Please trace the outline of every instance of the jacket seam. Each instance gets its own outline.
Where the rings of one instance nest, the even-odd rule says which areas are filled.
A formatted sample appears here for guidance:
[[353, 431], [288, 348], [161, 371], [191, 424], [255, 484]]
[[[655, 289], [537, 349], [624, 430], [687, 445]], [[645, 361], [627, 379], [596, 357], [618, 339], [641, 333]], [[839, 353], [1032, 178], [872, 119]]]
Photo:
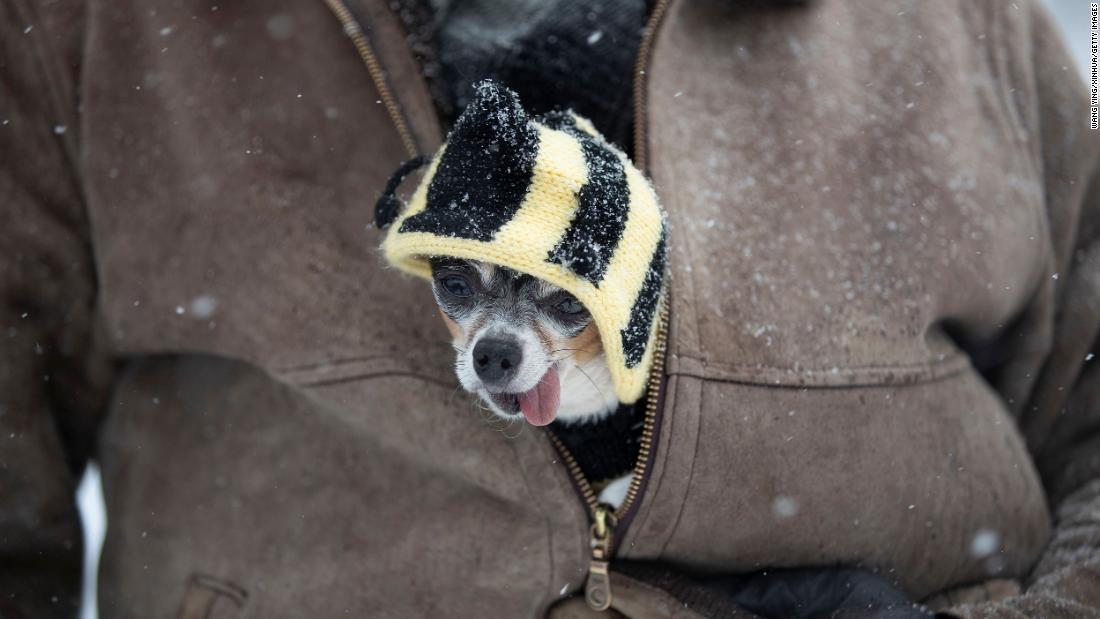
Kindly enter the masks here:
[[320, 387], [390, 376], [414, 378], [445, 388], [449, 388], [454, 386], [453, 382], [449, 382], [426, 374], [402, 370], [379, 370], [375, 371], [343, 376], [338, 378], [309, 380], [291, 380], [292, 384], [303, 387]]
[[[665, 386], [665, 400], [663, 414], [666, 420], [658, 435], [658, 441], [650, 468], [650, 477], [638, 507], [638, 511], [627, 530], [627, 535], [633, 536], [629, 544], [632, 548], [639, 538], [640, 532], [644, 532], [651, 518], [654, 498], [661, 493], [670, 458], [672, 437], [678, 432], [678, 417], [673, 413], [676, 407], [676, 402], [683, 387], [682, 381], [678, 381], [674, 389], [670, 380]], [[667, 546], [669, 538], [675, 530], [675, 526], [670, 529], [666, 529], [665, 538], [660, 544], [662, 551]], [[694, 470], [695, 452], [692, 452], [692, 470]], [[659, 450], [663, 444], [665, 448], [662, 456]], [[684, 503], [679, 505], [682, 512]], [[660, 458], [660, 467], [658, 468], [658, 458]], [[678, 511], [677, 524], [679, 519]]]
[[367, 355], [344, 357], [340, 357], [335, 359], [318, 361], [284, 366], [277, 369], [278, 372], [301, 372], [313, 370], [319, 370], [324, 368], [382, 359], [391, 359], [392, 357], [388, 355], [374, 354], [376, 355]]
[[449, 374], [437, 374], [415, 370], [407, 364], [395, 361], [392, 357], [381, 355], [349, 357], [336, 360], [315, 362], [273, 369], [272, 373], [283, 381], [299, 386], [308, 387], [325, 386], [359, 381], [382, 376], [402, 376], [415, 378], [447, 388], [455, 387], [455, 383]]
[[[661, 547], [661, 554], [664, 555], [668, 550], [673, 538], [678, 530], [688, 503], [694, 477], [701, 438], [702, 415], [700, 411], [706, 410], [705, 405], [706, 392], [701, 383], [699, 387], [699, 409], [700, 413], [695, 415], [695, 423], [696, 439], [691, 456], [692, 461], [683, 496], [680, 500], [675, 520], [668, 532]], [[682, 384], [677, 388], [683, 388]]]
[[961, 353], [955, 353], [938, 360], [928, 360], [923, 362], [823, 368], [787, 366], [776, 366], [764, 364], [732, 364], [709, 361], [703, 356], [677, 354], [667, 374], [691, 376], [702, 379], [782, 387], [832, 387], [885, 386], [933, 382], [953, 376], [972, 368], [969, 357]]
[[[848, 371], [929, 368], [956, 363], [961, 359], [968, 359], [964, 353], [950, 353], [939, 358], [913, 362], [890, 363], [846, 366], [838, 369], [841, 373]], [[704, 354], [680, 353], [679, 357], [695, 360], [707, 366], [738, 369], [762, 369], [804, 372], [830, 372], [834, 373], [833, 366], [825, 367], [804, 367], [758, 364], [731, 363], [719, 361], [709, 361]]]

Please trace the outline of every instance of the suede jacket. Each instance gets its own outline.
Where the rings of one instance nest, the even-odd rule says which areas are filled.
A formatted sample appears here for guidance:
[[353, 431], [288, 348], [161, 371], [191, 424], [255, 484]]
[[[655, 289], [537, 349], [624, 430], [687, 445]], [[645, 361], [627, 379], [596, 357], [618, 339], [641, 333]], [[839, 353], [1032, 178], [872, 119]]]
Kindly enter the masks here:
[[[102, 618], [433, 617], [585, 617], [582, 593], [589, 569], [590, 516], [547, 432], [526, 427], [517, 437], [484, 420], [452, 375], [453, 354], [427, 285], [383, 266], [370, 210], [391, 171], [405, 158], [436, 149], [444, 130], [400, 17], [384, 0], [169, 1], [165, 0], [4, 0], [0, 2], [0, 617], [73, 617], [78, 601], [82, 541], [73, 493], [81, 468], [92, 454], [100, 462], [109, 517], [99, 585]], [[669, 216], [671, 302], [659, 406], [642, 491], [618, 529], [611, 565], [612, 612], [629, 617], [707, 617], [669, 588], [616, 571], [616, 562], [655, 561], [687, 572], [733, 574], [780, 567], [847, 566], [878, 570], [909, 596], [955, 617], [1100, 617], [1100, 361], [1092, 360], [1100, 324], [1100, 142], [1089, 126], [1088, 95], [1048, 17], [1035, 0], [841, 1], [782, 6], [696, 0], [657, 0], [643, 38], [633, 94], [636, 163], [650, 175]]]

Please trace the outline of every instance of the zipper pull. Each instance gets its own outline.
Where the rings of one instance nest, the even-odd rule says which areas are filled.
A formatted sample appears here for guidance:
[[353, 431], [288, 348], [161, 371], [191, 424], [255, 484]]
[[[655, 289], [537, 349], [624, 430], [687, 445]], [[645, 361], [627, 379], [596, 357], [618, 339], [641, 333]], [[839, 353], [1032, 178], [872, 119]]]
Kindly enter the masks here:
[[590, 537], [591, 555], [585, 591], [585, 598], [589, 607], [597, 611], [607, 610], [611, 606], [612, 595], [609, 574], [609, 563], [611, 555], [614, 527], [616, 523], [612, 510], [607, 505], [599, 504], [594, 509], [594, 520], [590, 530]]

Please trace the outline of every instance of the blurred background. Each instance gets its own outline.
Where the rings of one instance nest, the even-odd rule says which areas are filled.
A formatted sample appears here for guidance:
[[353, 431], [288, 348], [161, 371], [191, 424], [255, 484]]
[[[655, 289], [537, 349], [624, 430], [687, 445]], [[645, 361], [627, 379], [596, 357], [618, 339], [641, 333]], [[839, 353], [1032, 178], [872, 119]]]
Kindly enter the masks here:
[[1090, 66], [1090, 0], [1043, 0], [1043, 4], [1047, 6], [1062, 29], [1067, 41], [1069, 49], [1076, 63], [1078, 71], [1082, 76], [1086, 76]]
[[[97, 615], [95, 608], [95, 576], [106, 526], [106, 516], [103, 503], [98, 467], [91, 465], [86, 471], [77, 493], [78, 505], [81, 511], [85, 535], [85, 581], [81, 619], [95, 619]], [[1090, 0], [1039, 0], [1049, 9], [1062, 30], [1075, 65], [1074, 69], [1085, 79], [1090, 68]], [[1002, 0], [1009, 3], [1014, 0]]]

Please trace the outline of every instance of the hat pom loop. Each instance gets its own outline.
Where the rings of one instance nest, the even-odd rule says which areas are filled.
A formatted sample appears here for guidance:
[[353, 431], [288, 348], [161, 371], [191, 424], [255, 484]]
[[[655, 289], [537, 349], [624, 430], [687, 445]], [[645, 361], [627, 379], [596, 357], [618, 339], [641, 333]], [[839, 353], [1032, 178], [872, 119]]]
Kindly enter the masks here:
[[375, 226], [381, 229], [386, 229], [397, 218], [401, 205], [400, 201], [395, 195], [397, 189], [409, 174], [428, 163], [430, 158], [423, 155], [419, 155], [402, 163], [394, 173], [389, 178], [381, 195], [378, 199], [375, 206], [374, 220]]

